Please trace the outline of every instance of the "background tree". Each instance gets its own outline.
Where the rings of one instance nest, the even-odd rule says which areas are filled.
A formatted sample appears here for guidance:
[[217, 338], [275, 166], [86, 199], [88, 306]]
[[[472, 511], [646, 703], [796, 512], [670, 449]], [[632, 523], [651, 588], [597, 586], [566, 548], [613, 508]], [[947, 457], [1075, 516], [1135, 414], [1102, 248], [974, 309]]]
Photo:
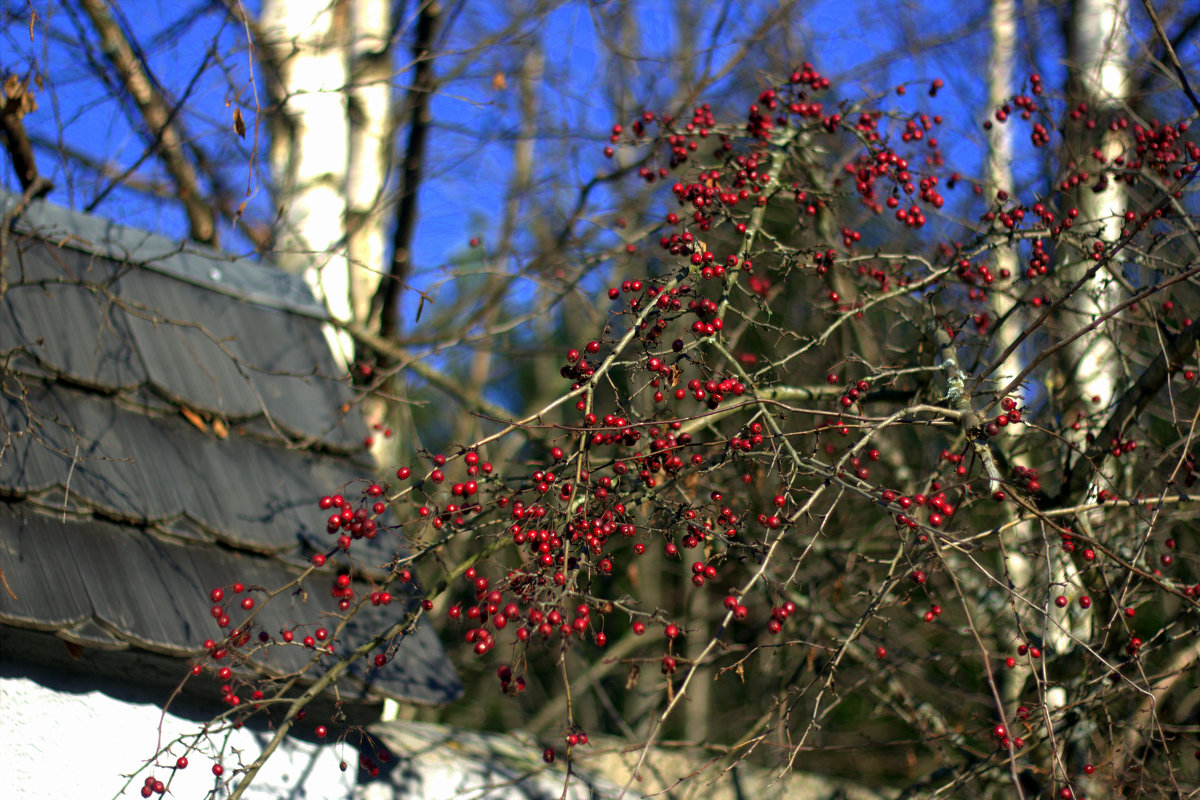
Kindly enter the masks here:
[[[1181, 8], [1070, 3], [1034, 8], [979, 4], [961, 25], [891, 13], [854, 31], [873, 45], [853, 58], [837, 43], [847, 32], [787, 5], [726, 6], [673, 16], [654, 4], [385, 7], [352, 1], [222, 8], [151, 31], [96, 3], [44, 13], [42, 51], [26, 43], [25, 12], [7, 34], [54, 97], [68, 64], [105, 82], [145, 144], [105, 161], [47, 124], [29, 136], [66, 196], [87, 209], [148, 194], [178, 199], [177, 228], [319, 273], [334, 325], [353, 345], [354, 374], [383, 439], [396, 443], [388, 465], [389, 532], [414, 545], [414, 566], [476, 693], [442, 718], [540, 733], [558, 757], [579, 755], [581, 734], [614, 733], [645, 747], [678, 746], [723, 768], [742, 761], [847, 773], [919, 794], [1172, 796], [1196, 787], [1196, 531], [1188, 488], [1194, 480], [1197, 145], [1188, 127], [1200, 109], [1189, 84], [1196, 19]], [[167, 89], [154, 55], [184, 29], [212, 43]], [[421, 230], [453, 226], [443, 268], [421, 260]], [[193, 99], [202, 86], [222, 93], [231, 111], [221, 119]], [[990, 42], [995, 70], [971, 56]], [[320, 555], [353, 565], [353, 547]], [[418, 618], [399, 622], [367, 657]]]

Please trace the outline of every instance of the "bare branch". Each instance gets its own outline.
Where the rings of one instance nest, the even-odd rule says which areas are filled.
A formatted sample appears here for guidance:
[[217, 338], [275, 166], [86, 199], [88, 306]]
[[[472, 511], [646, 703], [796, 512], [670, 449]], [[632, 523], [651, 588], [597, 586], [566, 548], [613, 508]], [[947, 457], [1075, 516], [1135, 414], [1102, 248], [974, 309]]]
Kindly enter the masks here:
[[153, 139], [156, 150], [166, 169], [176, 183], [177, 196], [187, 211], [191, 239], [206, 244], [216, 244], [216, 230], [214, 216], [201, 191], [195, 169], [184, 155], [184, 141], [175, 121], [177, 112], [161, 94], [106, 4], [101, 0], [80, 0], [100, 39], [103, 52], [117, 72], [123, 84], [136, 104]]
[[417, 220], [417, 204], [430, 120], [430, 106], [435, 86], [433, 45], [442, 21], [442, 9], [438, 0], [426, 0], [419, 12], [413, 47], [414, 77], [405, 102], [406, 114], [409, 120], [408, 142], [400, 167], [400, 191], [393, 232], [393, 255], [390, 271], [383, 279], [372, 302], [372, 319], [378, 319], [378, 332], [385, 338], [394, 336], [399, 330], [399, 299], [401, 287], [405, 284], [411, 271], [413, 235]]

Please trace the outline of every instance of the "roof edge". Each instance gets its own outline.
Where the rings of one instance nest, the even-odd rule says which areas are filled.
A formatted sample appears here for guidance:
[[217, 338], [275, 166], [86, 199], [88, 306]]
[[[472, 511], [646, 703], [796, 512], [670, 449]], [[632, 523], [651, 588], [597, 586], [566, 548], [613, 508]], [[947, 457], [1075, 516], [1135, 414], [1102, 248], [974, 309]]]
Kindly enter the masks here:
[[[78, 212], [39, 199], [31, 202], [13, 222], [14, 230], [55, 244], [142, 267], [212, 291], [248, 300], [262, 306], [284, 310], [326, 321], [330, 318], [325, 309], [315, 298], [304, 277], [265, 265], [252, 265], [245, 257], [222, 252], [191, 243], [184, 243], [150, 232], [125, 226], [94, 216]], [[6, 217], [21, 201], [22, 197], [0, 186], [0, 217]]]

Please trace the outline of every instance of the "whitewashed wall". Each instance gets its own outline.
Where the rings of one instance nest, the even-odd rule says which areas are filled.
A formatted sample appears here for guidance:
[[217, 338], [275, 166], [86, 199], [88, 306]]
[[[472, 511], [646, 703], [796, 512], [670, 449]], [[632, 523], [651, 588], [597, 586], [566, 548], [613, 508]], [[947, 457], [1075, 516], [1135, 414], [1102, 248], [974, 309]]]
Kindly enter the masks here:
[[[147, 772], [141, 771], [129, 784], [123, 774], [137, 772], [156, 751], [160, 718], [164, 744], [180, 735], [198, 733], [199, 723], [166, 714], [154, 705], [122, 701], [96, 690], [79, 692], [51, 689], [23, 675], [3, 674], [0, 679], [0, 770], [5, 800], [42, 800], [47, 797], [95, 800], [138, 798]], [[358, 755], [355, 749], [333, 745], [320, 747], [295, 740], [278, 749], [244, 797], [259, 800], [278, 798], [335, 800], [352, 796]], [[167, 767], [175, 763], [175, 755], [161, 759], [154, 775], [165, 783], [171, 778], [168, 795], [176, 800], [203, 800], [219, 785], [211, 772], [215, 747], [207, 745], [189, 755], [189, 767], [176, 771]], [[244, 729], [231, 734], [225, 752], [239, 750], [247, 763], [262, 751], [262, 735]], [[229, 755], [223, 763], [229, 777], [235, 756]], [[350, 769], [340, 771], [342, 749]], [[181, 756], [184, 749], [177, 746], [174, 753]], [[223, 735], [214, 744], [225, 742]]]
[[[141, 769], [158, 748], [160, 719], [164, 745], [182, 735], [193, 736], [201, 730], [200, 722], [168, 714], [152, 703], [129, 702], [90, 688], [96, 681], [0, 662], [0, 796], [5, 800], [43, 800], [47, 797], [93, 800], [139, 797], [147, 771]], [[464, 731], [420, 723], [392, 722], [375, 731], [394, 754], [389, 770], [377, 780], [356, 788], [358, 753], [355, 747], [333, 743], [321, 746], [293, 740], [278, 748], [243, 797], [252, 800], [559, 800], [567, 777], [559, 765], [548, 769], [536, 755], [541, 752], [534, 743], [498, 735]], [[153, 775], [169, 785], [166, 797], [182, 800], [228, 797], [227, 788], [210, 772], [218, 749], [224, 750], [225, 780], [232, 774], [239, 750], [244, 764], [253, 761], [267, 741], [265, 734], [244, 729], [221, 735], [188, 755], [190, 765], [182, 771], [171, 768], [185, 749], [177, 744], [171, 755], [161, 757]], [[574, 778], [567, 799], [584, 800], [597, 796], [593, 788]]]
[[[336, 744], [318, 746], [293, 740], [277, 750], [244, 796], [251, 800], [555, 800], [610, 800], [618, 797], [641, 751], [626, 751], [623, 741], [603, 740], [580, 750], [569, 785], [561, 761], [549, 766], [542, 762], [540, 744], [525, 735], [485, 733], [423, 723], [395, 721], [373, 725], [368, 729], [393, 755], [380, 778], [355, 787], [357, 750]], [[130, 781], [121, 776], [136, 771], [155, 750], [161, 710], [152, 704], [121, 701], [101, 692], [52, 689], [23, 674], [15, 674], [0, 661], [0, 797], [11, 800], [140, 798], [145, 771]], [[804, 773], [792, 773], [780, 780], [774, 772], [743, 764], [735, 772], [721, 772], [718, 763], [696, 772], [706, 760], [661, 750], [643, 768], [643, 781], [635, 782], [625, 797], [657, 796], [670, 789], [684, 800], [779, 800], [844, 798], [848, 800], [881, 800], [885, 793]], [[218, 786], [211, 772], [212, 759], [193, 752], [188, 768], [176, 774], [166, 795], [174, 800], [206, 800]], [[244, 730], [235, 733], [224, 748], [227, 754], [240, 749], [244, 762], [252, 761], [265, 742], [263, 735]], [[163, 721], [163, 741], [199, 731], [199, 722], [168, 715]], [[176, 757], [170, 756], [154, 774], [166, 783]], [[57, 677], [46, 682], [63, 685]], [[229, 755], [223, 765], [234, 766]], [[349, 769], [339, 769], [343, 758]]]

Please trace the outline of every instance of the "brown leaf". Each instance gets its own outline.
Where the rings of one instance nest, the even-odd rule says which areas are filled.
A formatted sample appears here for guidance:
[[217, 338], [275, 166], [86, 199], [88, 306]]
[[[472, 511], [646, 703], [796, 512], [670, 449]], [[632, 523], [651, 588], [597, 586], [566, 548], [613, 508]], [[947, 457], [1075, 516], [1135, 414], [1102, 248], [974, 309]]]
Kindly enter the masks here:
[[669, 385], [672, 389], [677, 386], [683, 373], [683, 368], [678, 364], [674, 364], [669, 371], [668, 380]]
[[246, 126], [241, 112], [239, 107], [235, 106], [234, 109], [233, 119], [235, 131], [239, 137], [245, 139], [246, 135]]
[[216, 436], [221, 439], [227, 438], [229, 432], [226, 424], [221, 418], [214, 418], [212, 425], [213, 431]]
[[492, 78], [492, 88], [496, 91], [504, 91], [507, 87], [507, 80], [504, 73], [497, 71]]
[[18, 120], [37, 109], [37, 101], [29, 90], [29, 78], [21, 79], [14, 73], [10, 73], [4, 80], [4, 102], [0, 112], [12, 116]]
[[78, 644], [64, 641], [65, 646], [69, 655], [73, 659], [79, 659], [82, 655], [83, 651], [83, 647]]
[[630, 670], [626, 679], [625, 688], [627, 691], [635, 687], [638, 682], [640, 675], [640, 667], [636, 664], [631, 666]]
[[203, 432], [208, 432], [208, 427], [204, 419], [196, 412], [186, 407], [182, 407], [181, 412], [184, 417], [199, 430]]

